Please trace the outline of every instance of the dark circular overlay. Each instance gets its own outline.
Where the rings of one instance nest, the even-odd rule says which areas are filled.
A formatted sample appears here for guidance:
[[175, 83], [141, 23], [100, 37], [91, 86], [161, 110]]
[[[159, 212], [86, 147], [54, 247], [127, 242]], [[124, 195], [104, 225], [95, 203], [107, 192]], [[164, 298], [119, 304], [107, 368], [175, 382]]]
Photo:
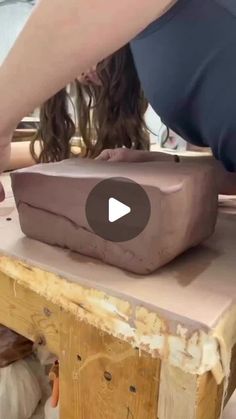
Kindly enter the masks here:
[[[128, 178], [116, 177], [99, 182], [89, 194], [86, 204], [86, 215], [88, 223], [95, 234], [106, 240], [113, 242], [124, 242], [136, 238], [145, 228], [149, 220], [151, 212], [151, 208], [149, 199], [144, 189], [138, 184]], [[130, 213], [118, 219], [114, 222], [109, 222], [109, 200], [112, 198], [116, 200], [129, 207], [130, 207]]]

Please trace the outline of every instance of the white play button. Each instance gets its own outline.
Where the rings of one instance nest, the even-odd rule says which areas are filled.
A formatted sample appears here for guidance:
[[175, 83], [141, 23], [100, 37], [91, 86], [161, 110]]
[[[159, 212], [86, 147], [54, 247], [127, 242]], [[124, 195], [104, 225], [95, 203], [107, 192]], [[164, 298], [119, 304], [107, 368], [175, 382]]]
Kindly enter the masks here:
[[131, 213], [131, 208], [114, 198], [110, 198], [109, 201], [109, 209], [108, 214], [109, 218], [109, 222], [113, 223], [114, 222], [120, 219], [130, 213]]
[[145, 228], [149, 220], [151, 212], [150, 202], [147, 194], [142, 187], [128, 178], [118, 177], [101, 180], [91, 191], [86, 202], [86, 216], [90, 229], [98, 236], [105, 240], [118, 243], [128, 241], [137, 237]]

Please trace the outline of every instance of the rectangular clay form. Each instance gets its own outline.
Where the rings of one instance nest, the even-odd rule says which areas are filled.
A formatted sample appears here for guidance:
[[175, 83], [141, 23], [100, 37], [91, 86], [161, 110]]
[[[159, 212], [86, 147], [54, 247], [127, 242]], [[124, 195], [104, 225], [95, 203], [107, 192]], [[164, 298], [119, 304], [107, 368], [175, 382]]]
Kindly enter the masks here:
[[[75, 158], [56, 163], [36, 165], [30, 168], [19, 170], [11, 174], [13, 192], [18, 210], [21, 228], [24, 234], [29, 237], [43, 242], [72, 250], [87, 256], [96, 258], [104, 262], [138, 274], [146, 274], [154, 271], [172, 260], [187, 249], [195, 246], [209, 237], [214, 231], [217, 214], [217, 195], [214, 174], [211, 168], [206, 164], [171, 163], [162, 162], [136, 163], [120, 163], [95, 161]], [[149, 198], [151, 206], [151, 214], [148, 224], [138, 237], [124, 242], [115, 242], [102, 239], [93, 232], [86, 218], [85, 210], [87, 198], [94, 187], [103, 180], [121, 176], [136, 182], [144, 189]]]

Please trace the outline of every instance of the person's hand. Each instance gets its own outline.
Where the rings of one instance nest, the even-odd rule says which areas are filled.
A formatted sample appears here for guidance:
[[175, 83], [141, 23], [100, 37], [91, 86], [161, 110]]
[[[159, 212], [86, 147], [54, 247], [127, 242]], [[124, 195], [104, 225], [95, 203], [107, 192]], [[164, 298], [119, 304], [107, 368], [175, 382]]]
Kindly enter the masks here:
[[175, 161], [175, 156], [167, 154], [167, 153], [151, 151], [139, 150], [130, 149], [126, 148], [119, 148], [115, 149], [106, 149], [95, 159], [97, 160], [117, 162], [129, 162], [133, 163], [138, 162], [151, 162], [155, 161], [159, 162], [168, 161]]
[[106, 149], [102, 151], [100, 155], [95, 159], [98, 160], [107, 161], [120, 162], [143, 162], [150, 161], [150, 159], [152, 153], [148, 152], [150, 151], [136, 150], [125, 148], [118, 148], [114, 149]]

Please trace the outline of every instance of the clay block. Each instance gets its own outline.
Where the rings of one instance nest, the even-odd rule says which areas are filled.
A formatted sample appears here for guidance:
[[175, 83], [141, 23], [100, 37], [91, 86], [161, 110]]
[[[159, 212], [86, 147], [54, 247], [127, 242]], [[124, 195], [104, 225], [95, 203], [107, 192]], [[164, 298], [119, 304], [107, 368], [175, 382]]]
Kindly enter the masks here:
[[[23, 233], [27, 236], [40, 241], [72, 250], [135, 273], [144, 274], [149, 273], [164, 265], [189, 248], [195, 246], [210, 236], [214, 231], [217, 214], [217, 195], [214, 174], [211, 168], [204, 164], [172, 163], [166, 162], [132, 163], [121, 163], [94, 161], [86, 159], [70, 159], [59, 163], [43, 164], [11, 173], [13, 191], [19, 215], [20, 223]], [[121, 176], [133, 180], [143, 187], [149, 198], [151, 206], [151, 214], [147, 226], [139, 236], [125, 242], [115, 242], [105, 240], [95, 234], [90, 227], [86, 217], [85, 209], [88, 196], [92, 189], [102, 180]]]

